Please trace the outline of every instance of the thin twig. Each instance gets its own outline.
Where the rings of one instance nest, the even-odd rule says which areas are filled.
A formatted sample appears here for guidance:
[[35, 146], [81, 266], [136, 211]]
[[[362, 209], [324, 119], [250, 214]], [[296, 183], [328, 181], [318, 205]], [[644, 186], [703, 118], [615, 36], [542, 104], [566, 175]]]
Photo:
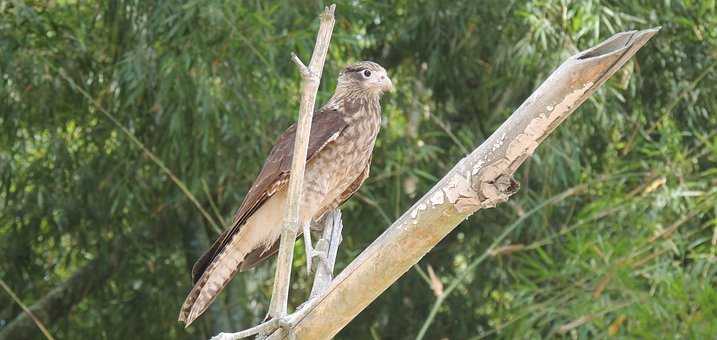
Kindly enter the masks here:
[[683, 216], [672, 224], [671, 226], [661, 231], [657, 234], [652, 236], [648, 241], [650, 243], [654, 243], [657, 239], [670, 237], [679, 227], [693, 218], [701, 211], [694, 209], [687, 214]]
[[612, 306], [601, 311], [596, 313], [587, 314], [577, 319], [565, 324], [560, 326], [556, 331], [559, 334], [564, 334], [582, 325], [591, 321], [596, 318], [615, 311], [624, 308], [631, 306], [637, 303], [643, 301], [631, 301]]
[[384, 220], [387, 223], [392, 223], [392, 221], [388, 216], [388, 215], [384, 210], [382, 206], [380, 205], [374, 200], [370, 198], [359, 192], [355, 192], [354, 197], [355, 197], [372, 207], [376, 208], [376, 209], [379, 214]]
[[213, 199], [207, 183], [205, 179], [201, 179], [202, 185], [204, 191], [211, 208], [215, 215], [222, 225], [227, 225], [219, 210], [217, 205], [216, 204]]
[[447, 135], [454, 143], [464, 154], [468, 154], [470, 151], [458, 138], [452, 131], [448, 125], [448, 124], [441, 120], [438, 116], [431, 112], [429, 116]]
[[208, 212], [204, 209], [196, 198], [189, 190], [185, 184], [170, 170], [158, 156], [151, 151], [128, 129], [96, 100], [73, 80], [60, 68], [59, 74], [71, 87], [82, 95], [113, 123], [138, 147], [169, 177], [200, 212], [216, 232], [221, 233], [222, 229], [214, 220]]
[[5, 282], [5, 281], [0, 278], [0, 285], [7, 293], [21, 308], [34, 322], [47, 339], [51, 340], [55, 339], [44, 325], [39, 318], [35, 316], [32, 312], [19, 298]]
[[432, 282], [431, 281], [427, 274], [425, 273], [418, 263], [417, 263], [413, 265], [413, 269], [415, 270], [428, 286], [430, 288]]

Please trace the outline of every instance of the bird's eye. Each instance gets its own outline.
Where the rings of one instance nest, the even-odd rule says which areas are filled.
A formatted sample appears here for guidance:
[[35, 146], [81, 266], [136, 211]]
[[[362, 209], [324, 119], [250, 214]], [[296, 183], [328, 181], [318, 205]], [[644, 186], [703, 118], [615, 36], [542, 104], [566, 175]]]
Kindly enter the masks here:
[[365, 78], [369, 78], [371, 75], [371, 71], [369, 70], [364, 70], [362, 73]]

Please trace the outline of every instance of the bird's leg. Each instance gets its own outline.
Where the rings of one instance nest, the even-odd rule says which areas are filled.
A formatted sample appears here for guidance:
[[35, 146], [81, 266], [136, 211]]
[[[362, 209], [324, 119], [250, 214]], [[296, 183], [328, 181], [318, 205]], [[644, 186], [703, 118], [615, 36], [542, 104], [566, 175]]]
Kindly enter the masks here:
[[[334, 263], [337, 255], [339, 245], [342, 240], [342, 225], [340, 209], [332, 211], [320, 222], [323, 226], [323, 232], [316, 246], [316, 250], [307, 246], [307, 261], [315, 256], [324, 264], [317, 267], [315, 279], [309, 299], [297, 308], [294, 313], [275, 319], [269, 320], [271, 316], [267, 316], [262, 324], [251, 329], [236, 333], [222, 333], [214, 339], [233, 340], [257, 334], [257, 339], [264, 340], [271, 336], [278, 329], [282, 329], [285, 333], [287, 339], [296, 339], [294, 327], [308, 312], [314, 308], [319, 301], [316, 297], [325, 291], [331, 281]], [[310, 235], [309, 223], [302, 225], [305, 235]], [[311, 245], [310, 237], [305, 238], [307, 244]]]
[[316, 247], [312, 246], [311, 235], [310, 237], [311, 230], [310, 223], [304, 223], [303, 228], [304, 240], [306, 252], [307, 272], [309, 275], [313, 270], [313, 261], [316, 257], [319, 261], [319, 265], [323, 264], [325, 267], [327, 260], [327, 252], [329, 248], [328, 241], [322, 237], [317, 242]]

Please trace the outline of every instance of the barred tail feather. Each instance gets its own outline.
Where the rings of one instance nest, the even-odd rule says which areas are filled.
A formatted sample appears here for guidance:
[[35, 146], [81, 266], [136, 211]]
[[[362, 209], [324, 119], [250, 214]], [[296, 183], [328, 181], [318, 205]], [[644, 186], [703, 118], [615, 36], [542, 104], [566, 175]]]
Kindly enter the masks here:
[[188, 295], [180, 311], [179, 320], [188, 326], [205, 311], [232, 278], [236, 275], [238, 271], [250, 268], [266, 257], [272, 255], [280, 235], [281, 229], [281, 222], [286, 203], [286, 191], [282, 190], [267, 200], [246, 222], [212, 261], [204, 271]]
[[[187, 327], [202, 314], [207, 310], [209, 306], [228, 283], [236, 274], [239, 270], [241, 264], [248, 250], [231, 246], [239, 240], [232, 240], [229, 246], [224, 249], [210, 265], [193, 288], [187, 297], [181, 309], [178, 321], [185, 322]], [[234, 236], [237, 238], [242, 234], [240, 233]]]

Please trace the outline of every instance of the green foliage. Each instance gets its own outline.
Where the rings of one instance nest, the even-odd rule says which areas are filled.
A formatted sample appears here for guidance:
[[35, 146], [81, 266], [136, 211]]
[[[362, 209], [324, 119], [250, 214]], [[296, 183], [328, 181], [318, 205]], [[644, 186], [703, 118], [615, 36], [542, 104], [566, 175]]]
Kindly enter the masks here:
[[[318, 101], [330, 97], [338, 71], [347, 62], [370, 58], [385, 65], [399, 88], [384, 99], [384, 120], [369, 181], [343, 208], [346, 234], [338, 265], [342, 269], [470, 149], [480, 144], [564, 58], [621, 31], [662, 25], [662, 31], [544, 144], [516, 175], [523, 187], [510, 203], [479, 213], [462, 224], [336, 337], [340, 339], [381, 339], [414, 338], [425, 324], [425, 338], [601, 338], [613, 335], [624, 338], [653, 338], [665, 334], [689, 338], [709, 338], [717, 334], [717, 133], [717, 9], [714, 1], [431, 1], [339, 2], [335, 29]], [[190, 286], [189, 267], [218, 232], [174, 182], [104, 114], [103, 109], [164, 162], [216, 221], [231, 219], [276, 136], [297, 117], [299, 76], [287, 57], [292, 50], [307, 59], [313, 46], [321, 3], [316, 1], [108, 1], [0, 1], [0, 277], [30, 306], [95, 259], [111, 274], [47, 326], [57, 338], [196, 338], [248, 327], [262, 320], [270, 298], [272, 266], [239, 275], [200, 322], [186, 330], [174, 320]], [[0, 331], [22, 311], [8, 297], [0, 293]], [[298, 270], [291, 302], [295, 307], [305, 299], [311, 282]], [[437, 300], [425, 269], [430, 265], [446, 293]], [[303, 254], [297, 254], [296, 266], [303, 266]]]

